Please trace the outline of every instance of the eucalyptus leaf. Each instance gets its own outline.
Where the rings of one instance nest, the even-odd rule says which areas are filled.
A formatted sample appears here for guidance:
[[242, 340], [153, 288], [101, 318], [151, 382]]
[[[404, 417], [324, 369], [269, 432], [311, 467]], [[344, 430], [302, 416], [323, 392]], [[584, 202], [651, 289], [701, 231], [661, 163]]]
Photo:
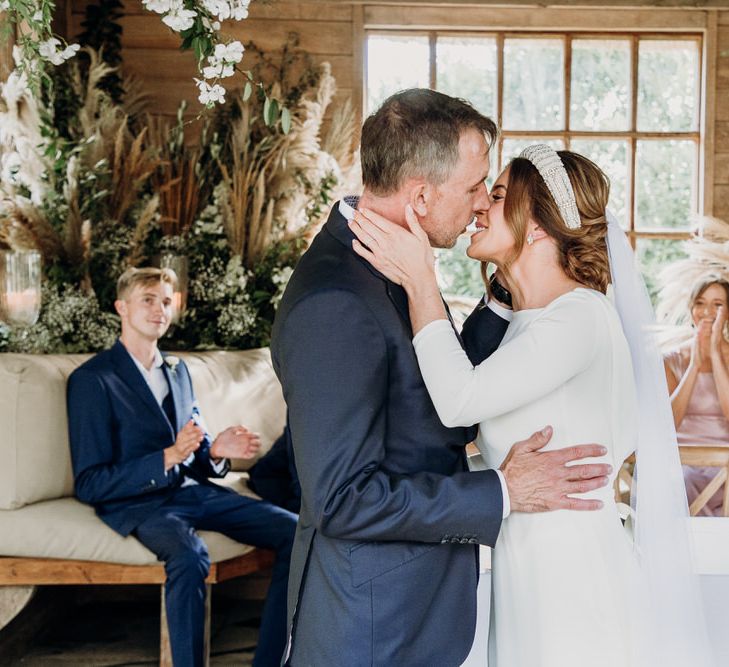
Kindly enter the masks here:
[[253, 88], [251, 82], [247, 81], [244, 88], [242, 98], [245, 103], [250, 97], [252, 93]]
[[279, 112], [279, 105], [277, 100], [271, 99], [268, 112], [268, 117], [266, 120], [266, 125], [271, 126], [275, 124], [278, 118]]
[[282, 129], [285, 134], [288, 134], [291, 128], [291, 117], [290, 112], [288, 108], [284, 107], [281, 112], [281, 123]]
[[271, 123], [269, 121], [269, 115], [270, 111], [271, 101], [267, 96], [264, 103], [263, 112], [263, 120], [268, 127]]

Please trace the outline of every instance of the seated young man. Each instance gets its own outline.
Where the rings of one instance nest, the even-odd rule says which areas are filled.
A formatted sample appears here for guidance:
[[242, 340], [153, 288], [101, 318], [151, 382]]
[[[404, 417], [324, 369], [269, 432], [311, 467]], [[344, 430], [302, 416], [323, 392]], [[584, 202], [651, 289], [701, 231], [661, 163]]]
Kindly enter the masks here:
[[259, 437], [242, 426], [231, 426], [212, 440], [203, 428], [188, 370], [183, 362], [160, 354], [157, 344], [170, 325], [175, 274], [168, 269], [128, 269], [118, 280], [116, 308], [121, 318], [121, 336], [110, 350], [101, 352], [78, 368], [68, 379], [68, 417], [76, 494], [80, 500], [93, 505], [99, 517], [123, 536], [132, 534], [164, 562], [166, 574], [166, 605], [174, 667], [203, 665], [205, 582], [210, 565], [206, 546], [196, 530], [218, 531], [242, 543], [276, 550], [276, 559], [268, 595], [264, 608], [254, 665], [271, 666], [280, 664], [286, 641], [286, 592], [291, 549], [297, 516], [267, 502], [248, 498], [210, 482], [208, 477], [223, 477], [230, 468], [228, 458], [252, 458], [260, 447]]

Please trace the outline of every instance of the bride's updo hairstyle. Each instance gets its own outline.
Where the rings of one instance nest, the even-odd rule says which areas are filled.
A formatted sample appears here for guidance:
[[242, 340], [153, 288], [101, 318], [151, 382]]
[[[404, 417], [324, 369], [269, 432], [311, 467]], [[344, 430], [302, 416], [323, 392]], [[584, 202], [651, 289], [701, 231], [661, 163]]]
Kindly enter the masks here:
[[510, 164], [509, 178], [504, 205], [504, 217], [511, 230], [515, 240], [514, 254], [507, 262], [505, 269], [520, 255], [524, 247], [530, 219], [534, 220], [548, 236], [556, 242], [561, 266], [568, 277], [604, 294], [611, 279], [607, 243], [607, 228], [606, 211], [610, 188], [609, 179], [597, 165], [581, 155], [568, 151], [557, 151], [560, 157], [573, 188], [582, 226], [576, 229], [568, 228], [545, 182], [534, 165], [526, 158], [516, 158]]

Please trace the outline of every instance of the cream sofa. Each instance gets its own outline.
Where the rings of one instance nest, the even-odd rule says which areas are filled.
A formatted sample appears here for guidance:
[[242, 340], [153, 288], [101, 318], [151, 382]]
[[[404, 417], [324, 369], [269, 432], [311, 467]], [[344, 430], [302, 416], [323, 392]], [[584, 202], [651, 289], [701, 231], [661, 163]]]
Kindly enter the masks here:
[[[131, 536], [123, 538], [97, 518], [92, 508], [75, 500], [66, 415], [66, 382], [70, 373], [92, 355], [38, 355], [0, 354], [0, 584], [97, 583], [160, 583], [164, 576], [154, 555]], [[231, 424], [241, 423], [261, 434], [263, 455], [283, 430], [286, 406], [266, 348], [236, 352], [220, 351], [178, 354], [188, 365], [204, 419], [213, 435]], [[212, 583], [266, 566], [271, 559], [220, 534], [201, 532], [209, 547]], [[229, 473], [224, 482], [242, 493], [248, 493], [244, 473]], [[93, 567], [93, 563], [136, 567]], [[246, 464], [233, 461], [233, 470], [242, 470]]]

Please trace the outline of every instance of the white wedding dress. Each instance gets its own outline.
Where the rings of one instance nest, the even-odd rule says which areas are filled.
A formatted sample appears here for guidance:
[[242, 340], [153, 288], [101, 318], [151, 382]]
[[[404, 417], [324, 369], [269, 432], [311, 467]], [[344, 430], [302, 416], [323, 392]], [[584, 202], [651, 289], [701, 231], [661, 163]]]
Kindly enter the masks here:
[[[555, 430], [547, 449], [557, 449], [576, 444], [597, 443], [607, 447], [607, 455], [596, 460], [613, 464], [613, 480], [625, 458], [635, 449], [637, 434], [636, 396], [630, 352], [617, 314], [607, 297], [595, 291], [578, 288], [556, 299], [545, 308], [516, 311], [500, 348], [474, 370], [448, 321], [440, 320], [425, 327], [413, 340], [424, 379], [440, 418], [448, 426], [480, 424], [477, 444], [489, 468], [499, 467], [512, 445], [550, 424]], [[603, 500], [603, 510], [588, 512], [513, 513], [504, 520], [492, 557], [492, 601], [488, 667], [643, 667], [636, 656], [638, 627], [633, 594], [640, 583], [631, 540], [620, 522], [611, 485], [583, 496]]]

